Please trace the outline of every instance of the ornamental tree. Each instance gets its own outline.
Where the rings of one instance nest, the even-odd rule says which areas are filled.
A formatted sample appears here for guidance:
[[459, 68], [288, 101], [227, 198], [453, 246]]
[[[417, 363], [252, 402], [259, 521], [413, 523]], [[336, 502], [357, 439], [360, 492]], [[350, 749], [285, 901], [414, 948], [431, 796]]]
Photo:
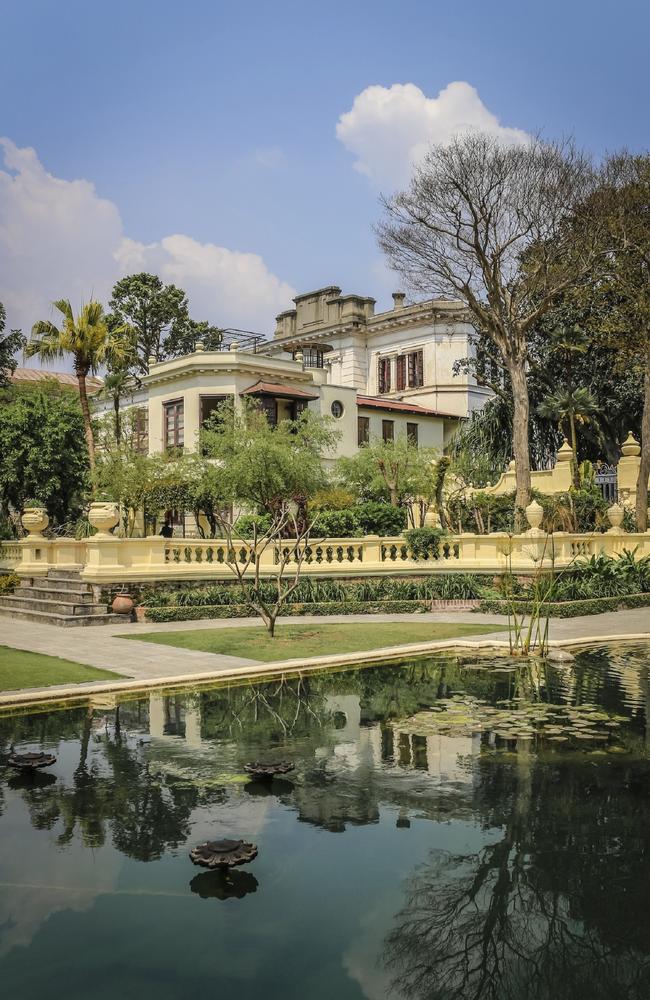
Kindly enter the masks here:
[[448, 145], [433, 146], [422, 164], [416, 168], [409, 189], [384, 200], [385, 215], [377, 228], [379, 243], [391, 265], [416, 292], [459, 299], [467, 306], [469, 322], [496, 347], [511, 382], [513, 403], [513, 450], [516, 463], [517, 507], [520, 511], [530, 502], [529, 395], [526, 374], [529, 333], [561, 294], [587, 275], [600, 248], [594, 234], [594, 217], [581, 211], [595, 178], [588, 162], [572, 145], [547, 142], [537, 139], [521, 145], [506, 146], [486, 134], [470, 133], [455, 137]]

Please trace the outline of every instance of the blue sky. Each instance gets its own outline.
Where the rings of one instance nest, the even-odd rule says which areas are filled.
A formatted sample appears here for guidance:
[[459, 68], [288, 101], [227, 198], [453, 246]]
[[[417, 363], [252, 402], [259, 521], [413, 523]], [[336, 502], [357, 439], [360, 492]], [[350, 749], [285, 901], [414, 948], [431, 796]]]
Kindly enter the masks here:
[[[618, 146], [647, 149], [649, 82], [647, 50], [650, 16], [647, 3], [519, 2], [332, 2], [328, 4], [143, 0], [96, 2], [26, 0], [3, 9], [3, 51], [0, 63], [0, 134], [10, 140], [0, 161], [0, 300], [6, 301], [10, 323], [28, 329], [54, 296], [65, 295], [77, 302], [94, 294], [104, 298], [118, 274], [145, 267], [188, 288], [195, 318], [271, 331], [275, 312], [289, 306], [292, 292], [337, 282], [347, 290], [376, 296], [383, 307], [397, 281], [385, 270], [370, 227], [379, 214], [378, 193], [403, 183], [415, 152], [470, 118], [474, 124], [556, 136], [569, 133], [597, 154]], [[437, 96], [456, 80], [466, 85], [439, 101]], [[337, 133], [337, 122], [354, 108], [353, 115]]]

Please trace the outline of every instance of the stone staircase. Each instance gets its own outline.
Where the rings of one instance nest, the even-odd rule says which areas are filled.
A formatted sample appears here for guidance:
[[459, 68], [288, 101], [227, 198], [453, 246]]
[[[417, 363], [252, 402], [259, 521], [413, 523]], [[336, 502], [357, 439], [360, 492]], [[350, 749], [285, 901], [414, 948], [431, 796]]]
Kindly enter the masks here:
[[46, 577], [36, 577], [32, 579], [23, 579], [13, 594], [0, 596], [0, 614], [18, 619], [56, 625], [64, 627], [77, 626], [91, 626], [128, 621], [125, 616], [111, 613], [107, 604], [94, 603], [91, 585], [82, 581], [78, 571], [50, 569]]

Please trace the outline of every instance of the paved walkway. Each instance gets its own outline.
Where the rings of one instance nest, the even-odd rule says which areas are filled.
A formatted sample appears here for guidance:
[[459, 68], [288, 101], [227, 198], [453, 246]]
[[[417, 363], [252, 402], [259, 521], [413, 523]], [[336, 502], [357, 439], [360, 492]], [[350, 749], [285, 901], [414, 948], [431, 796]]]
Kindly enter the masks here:
[[[158, 624], [123, 624], [82, 628], [63, 628], [0, 617], [0, 645], [62, 657], [80, 663], [115, 671], [128, 678], [145, 682], [155, 678], [177, 678], [184, 674], [211, 674], [228, 673], [236, 668], [257, 667], [260, 661], [234, 656], [207, 653], [121, 638], [145, 633], [243, 627], [260, 624], [259, 619], [207, 620]], [[558, 643], [603, 637], [650, 636], [650, 609], [644, 608], [569, 619], [552, 619], [550, 626], [550, 639]], [[508, 641], [507, 621], [504, 616], [466, 612], [433, 613], [420, 615], [394, 614], [331, 616], [326, 619], [320, 616], [291, 617], [280, 621], [305, 624], [328, 624], [361, 622], [450, 623], [493, 624], [503, 622], [505, 631], [474, 635], [462, 639], [464, 643], [487, 641]], [[441, 644], [448, 647], [450, 640], [438, 640], [431, 643], [432, 649]], [[410, 638], [405, 627], [405, 642]]]

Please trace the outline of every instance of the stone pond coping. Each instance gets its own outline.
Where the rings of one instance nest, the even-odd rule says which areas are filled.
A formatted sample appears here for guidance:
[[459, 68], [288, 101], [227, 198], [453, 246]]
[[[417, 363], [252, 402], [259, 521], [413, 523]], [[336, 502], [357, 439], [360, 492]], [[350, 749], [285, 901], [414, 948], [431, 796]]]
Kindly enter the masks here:
[[[104, 701], [101, 696], [132, 695], [144, 694], [153, 690], [210, 687], [221, 681], [245, 681], [251, 679], [269, 679], [285, 674], [299, 675], [324, 669], [353, 667], [358, 665], [391, 662], [441, 652], [493, 651], [509, 653], [508, 640], [451, 638], [349, 653], [254, 664], [238, 667], [227, 667], [209, 672], [191, 673], [145, 679], [91, 682], [73, 685], [69, 684], [0, 693], [0, 710], [32, 706], [47, 707], [60, 703], [77, 702], [92, 705], [93, 700]], [[584, 636], [549, 641], [549, 648], [580, 648], [617, 642], [650, 641], [650, 632]]]

